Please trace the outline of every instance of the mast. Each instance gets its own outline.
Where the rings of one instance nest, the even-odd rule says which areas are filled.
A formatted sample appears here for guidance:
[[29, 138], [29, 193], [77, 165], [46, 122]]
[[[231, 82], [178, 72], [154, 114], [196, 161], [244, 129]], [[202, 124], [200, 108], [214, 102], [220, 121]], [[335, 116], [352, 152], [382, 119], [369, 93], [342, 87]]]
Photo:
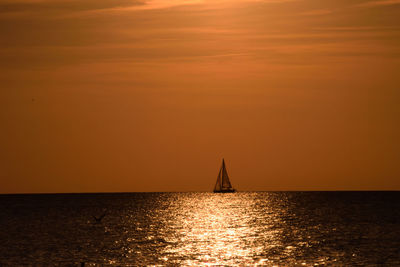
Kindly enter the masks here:
[[231, 183], [230, 183], [228, 174], [226, 168], [225, 163], [223, 158], [223, 176], [222, 185], [225, 190], [225, 188], [228, 189], [232, 189]]

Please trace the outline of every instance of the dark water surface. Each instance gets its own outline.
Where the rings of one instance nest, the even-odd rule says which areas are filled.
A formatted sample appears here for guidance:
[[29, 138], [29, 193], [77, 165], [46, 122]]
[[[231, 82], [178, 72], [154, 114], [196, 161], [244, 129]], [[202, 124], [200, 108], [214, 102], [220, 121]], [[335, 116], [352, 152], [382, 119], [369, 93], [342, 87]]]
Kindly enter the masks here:
[[[285, 266], [300, 265], [310, 266], [325, 265], [377, 265], [400, 266], [400, 192], [241, 192], [232, 194], [194, 193], [143, 193], [121, 194], [66, 194], [44, 195], [0, 195], [0, 266], [43, 265], [77, 266], [84, 261], [86, 266], [109, 265], [131, 266], [142, 265], [246, 265], [252, 264]], [[106, 209], [106, 216], [98, 223], [92, 216], [101, 216]]]

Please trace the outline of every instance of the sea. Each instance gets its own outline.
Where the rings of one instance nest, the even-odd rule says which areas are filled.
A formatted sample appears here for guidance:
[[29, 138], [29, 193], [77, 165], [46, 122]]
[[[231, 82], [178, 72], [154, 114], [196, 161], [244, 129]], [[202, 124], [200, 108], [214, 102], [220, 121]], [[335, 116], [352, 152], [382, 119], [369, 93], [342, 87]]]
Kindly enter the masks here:
[[201, 192], [197, 193], [115, 193], [93, 194], [42, 194], [0, 195], [0, 266], [249, 266], [400, 266], [400, 192], [242, 192], [222, 194]]

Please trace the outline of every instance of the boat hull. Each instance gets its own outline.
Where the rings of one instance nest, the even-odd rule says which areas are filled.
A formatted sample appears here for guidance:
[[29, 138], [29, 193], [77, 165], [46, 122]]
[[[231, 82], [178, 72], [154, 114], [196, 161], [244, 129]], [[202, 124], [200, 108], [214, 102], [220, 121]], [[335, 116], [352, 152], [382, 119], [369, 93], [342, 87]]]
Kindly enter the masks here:
[[234, 189], [228, 189], [226, 190], [215, 190], [212, 192], [217, 193], [233, 193], [237, 191]]

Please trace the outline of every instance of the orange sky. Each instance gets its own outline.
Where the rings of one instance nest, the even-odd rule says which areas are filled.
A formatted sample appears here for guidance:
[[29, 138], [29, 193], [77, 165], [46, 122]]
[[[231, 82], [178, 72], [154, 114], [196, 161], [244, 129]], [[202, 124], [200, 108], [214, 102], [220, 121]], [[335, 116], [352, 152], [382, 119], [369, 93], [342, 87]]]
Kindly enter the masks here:
[[84, 0], [0, 0], [0, 193], [52, 192], [179, 191], [212, 191], [223, 156], [233, 184], [239, 191], [252, 190], [400, 190], [400, 0], [369, 1], [365, 0], [170, 0]]

